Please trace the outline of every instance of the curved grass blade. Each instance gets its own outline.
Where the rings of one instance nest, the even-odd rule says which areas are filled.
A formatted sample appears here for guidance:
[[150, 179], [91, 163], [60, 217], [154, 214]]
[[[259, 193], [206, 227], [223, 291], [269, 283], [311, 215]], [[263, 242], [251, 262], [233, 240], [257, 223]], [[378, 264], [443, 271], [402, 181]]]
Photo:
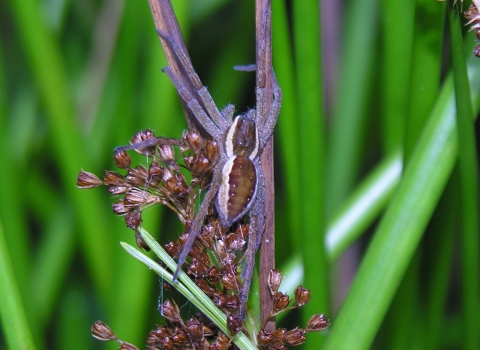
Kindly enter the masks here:
[[[410, 261], [453, 168], [457, 153], [457, 141], [455, 129], [455, 113], [453, 99], [453, 81], [450, 75], [444, 86], [422, 136], [408, 166], [405, 171], [403, 179], [395, 196], [381, 221], [358, 272], [357, 276], [346, 299], [342, 309], [332, 326], [332, 331], [326, 345], [326, 349], [369, 349], [371, 344]], [[478, 95], [480, 87], [480, 69], [477, 64], [470, 78], [475, 103], [478, 103]], [[360, 316], [363, 322], [356, 322]]]
[[3, 334], [6, 339], [7, 343], [11, 349], [35, 349], [35, 347], [25, 311], [21, 299], [21, 295], [16, 282], [11, 261], [9, 256], [2, 226], [0, 221], [0, 300], [2, 300], [2, 306], [0, 310], [0, 315], [2, 323]]
[[[177, 282], [172, 284], [173, 278], [172, 274], [159, 265], [154, 261], [127, 243], [121, 242], [122, 247], [130, 254], [164, 279], [169, 283], [197, 307], [229, 337], [231, 337], [230, 333], [227, 327], [227, 322], [226, 317], [195, 283], [190, 279], [186, 273], [180, 271]], [[152, 250], [172, 271], [176, 270], [177, 264], [149, 233], [141, 227], [140, 232], [143, 238]], [[233, 338], [233, 343], [243, 350], [252, 350], [257, 348], [248, 338], [244, 333], [240, 332]]]

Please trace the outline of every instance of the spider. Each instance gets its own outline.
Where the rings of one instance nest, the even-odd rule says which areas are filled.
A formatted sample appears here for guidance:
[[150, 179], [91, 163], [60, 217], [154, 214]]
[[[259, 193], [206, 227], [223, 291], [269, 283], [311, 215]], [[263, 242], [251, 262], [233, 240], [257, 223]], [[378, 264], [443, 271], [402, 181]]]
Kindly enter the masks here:
[[[261, 241], [265, 220], [265, 198], [264, 179], [260, 161], [261, 151], [271, 136], [279, 114], [282, 94], [272, 68], [267, 66], [266, 59], [267, 42], [266, 29], [270, 22], [270, 13], [266, 10], [262, 18], [260, 38], [257, 47], [259, 59], [256, 66], [257, 75], [264, 77], [258, 80], [256, 91], [256, 108], [234, 117], [235, 111], [233, 105], [227, 105], [221, 112], [217, 107], [207, 89], [201, 82], [187, 54], [179, 43], [162, 30], [157, 29], [158, 34], [169, 46], [177, 63], [187, 78], [186, 82], [192, 86], [193, 90], [189, 89], [168, 65], [164, 70], [175, 86], [181, 99], [192, 114], [196, 125], [201, 127], [215, 141], [219, 144], [219, 156], [213, 172], [213, 179], [193, 222], [187, 239], [178, 258], [178, 266], [174, 274], [173, 281], [175, 282], [179, 272], [200, 231], [210, 204], [213, 200], [222, 224], [222, 229], [226, 230], [248, 213], [250, 218], [250, 232], [246, 260], [242, 273], [244, 281], [241, 293], [241, 308], [240, 315], [244, 319], [246, 302], [248, 297], [256, 252]], [[272, 69], [272, 106], [268, 113], [264, 112], [267, 100], [265, 80], [267, 69]]]

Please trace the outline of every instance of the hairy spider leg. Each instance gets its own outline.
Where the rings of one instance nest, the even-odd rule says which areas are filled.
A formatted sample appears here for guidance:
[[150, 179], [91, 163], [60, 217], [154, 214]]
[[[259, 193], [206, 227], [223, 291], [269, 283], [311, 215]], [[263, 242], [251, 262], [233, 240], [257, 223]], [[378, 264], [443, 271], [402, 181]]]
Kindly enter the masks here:
[[272, 134], [276, 125], [280, 111], [282, 98], [282, 93], [275, 76], [275, 74], [272, 70], [273, 82], [273, 99], [272, 103], [271, 108], [267, 116], [262, 116], [257, 112], [257, 118], [260, 132], [259, 137], [261, 144], [261, 148], [262, 150], [268, 140]]
[[129, 145], [116, 147], [114, 150], [115, 153], [120, 151], [133, 150], [138, 150], [138, 149], [150, 147], [163, 144], [168, 145], [176, 146], [180, 146], [184, 143], [182, 139], [173, 138], [155, 137], [141, 142], [135, 143]]
[[188, 75], [200, 98], [206, 109], [209, 116], [218, 127], [223, 130], [229, 126], [228, 121], [218, 109], [207, 89], [202, 83], [198, 75], [195, 71], [189, 58], [180, 46], [166, 33], [159, 29], [157, 31], [161, 38], [165, 40], [173, 50], [173, 51]]
[[192, 248], [195, 241], [200, 232], [203, 221], [208, 211], [209, 206], [211, 202], [217, 193], [221, 182], [220, 183], [221, 172], [217, 168], [221, 162], [218, 162], [216, 166], [212, 183], [210, 188], [205, 195], [201, 205], [195, 218], [192, 224], [189, 235], [186, 241], [183, 246], [180, 254], [178, 258], [177, 263], [178, 264], [173, 276], [173, 283], [175, 283], [177, 279], [179, 273], [189, 253]]
[[198, 102], [190, 93], [181, 82], [168, 65], [163, 70], [172, 81], [178, 92], [181, 98], [187, 105], [204, 128], [213, 138], [217, 139], [220, 136], [218, 135], [220, 131], [219, 129], [208, 116]]
[[[257, 65], [256, 109], [256, 121], [260, 136], [261, 142], [261, 147], [262, 149], [271, 135], [276, 124], [280, 110], [282, 97], [282, 93], [272, 67], [267, 67], [266, 57], [267, 53], [267, 48], [271, 46], [271, 36], [267, 35], [267, 28], [271, 27], [271, 15], [270, 11], [264, 11], [262, 17], [262, 21], [259, 38], [260, 38], [257, 49], [257, 56], [258, 60]], [[266, 83], [267, 69], [271, 69], [273, 97], [271, 109], [267, 114], [266, 105], [266, 92], [267, 94]]]

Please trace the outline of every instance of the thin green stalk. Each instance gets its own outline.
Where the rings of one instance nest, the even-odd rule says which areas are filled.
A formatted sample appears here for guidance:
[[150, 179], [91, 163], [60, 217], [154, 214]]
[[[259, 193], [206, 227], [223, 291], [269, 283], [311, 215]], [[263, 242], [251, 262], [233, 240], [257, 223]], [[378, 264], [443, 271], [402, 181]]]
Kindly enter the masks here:
[[409, 99], [408, 108], [406, 116], [406, 125], [403, 155], [407, 163], [418, 141], [431, 110], [437, 98], [440, 84], [442, 56], [444, 12], [446, 4], [428, 0], [417, 0], [415, 4], [415, 16], [413, 46], [411, 58], [411, 68], [409, 90]]
[[346, 13], [345, 24], [342, 29], [344, 34], [342, 52], [340, 79], [338, 86], [329, 139], [327, 159], [328, 163], [326, 178], [327, 185], [326, 190], [326, 213], [328, 219], [336, 212], [351, 190], [355, 183], [361, 162], [362, 145], [365, 134], [368, 94], [372, 80], [371, 70], [374, 66], [375, 51], [374, 44], [375, 30], [377, 23], [377, 0], [349, 1]]
[[[298, 154], [300, 133], [297, 118], [297, 108], [294, 69], [291, 42], [289, 38], [288, 15], [285, 2], [281, 0], [272, 0], [272, 35], [273, 65], [281, 88], [283, 93], [282, 106], [275, 133], [275, 143], [279, 145], [277, 153], [282, 163], [281, 172], [276, 173], [277, 188], [283, 188], [283, 193], [277, 190], [276, 197], [276, 240], [287, 239], [291, 242], [291, 248], [277, 244], [276, 251], [276, 256], [281, 257], [293, 250], [299, 252], [301, 245], [301, 236], [295, 233], [302, 224], [301, 199], [298, 195], [300, 191], [301, 178], [299, 169], [300, 165]], [[279, 186], [284, 180], [285, 186]], [[286, 202], [289, 205], [281, 205]]]
[[54, 34], [50, 32], [42, 16], [42, 12], [39, 7], [39, 3], [33, 0], [25, 1], [10, 1], [14, 20], [26, 52], [33, 75], [41, 97], [51, 134], [50, 140], [53, 144], [53, 151], [55, 155], [55, 163], [58, 167], [65, 193], [68, 193], [73, 205], [79, 216], [80, 236], [86, 258], [95, 282], [104, 300], [108, 300], [112, 263], [111, 252], [102, 248], [109, 245], [112, 237], [100, 233], [108, 232], [104, 214], [108, 211], [92, 210], [90, 208], [104, 208], [100, 203], [99, 193], [91, 192], [86, 196], [78, 195], [78, 191], [73, 184], [81, 166], [89, 167], [90, 161], [87, 157], [82, 159], [80, 150], [82, 143], [73, 116], [74, 110], [67, 83], [67, 71], [58, 42], [56, 42]]
[[34, 350], [35, 346], [20, 295], [21, 295], [17, 285], [12, 264], [8, 250], [1, 221], [0, 223], [0, 300], [2, 300], [2, 305], [0, 309], [0, 313], [3, 331], [4, 336], [10, 349], [30, 349]]
[[479, 279], [480, 273], [480, 260], [478, 247], [480, 247], [479, 232], [479, 193], [478, 184], [479, 178], [474, 126], [470, 90], [466, 65], [462, 32], [457, 5], [449, 10], [450, 30], [452, 42], [452, 60], [454, 77], [457, 114], [457, 129], [459, 174], [461, 193], [461, 210], [462, 284], [463, 323], [464, 330], [463, 343], [465, 349], [475, 349], [480, 348], [480, 338], [478, 334], [478, 326], [480, 322], [480, 283]]
[[[218, 308], [208, 296], [190, 279], [186, 273], [180, 271], [177, 282], [173, 284], [173, 278], [172, 274], [142, 253], [128, 244], [122, 242], [121, 245], [126, 251], [171, 284], [182, 294], [197, 307], [228, 336], [230, 336], [230, 332], [227, 326], [227, 318]], [[175, 271], [177, 264], [149, 233], [141, 227], [140, 232], [145, 241], [156, 255], [165, 263], [170, 270]], [[257, 349], [243, 333], [239, 332], [233, 339], [234, 344], [243, 350], [252, 350]]]
[[338, 212], [329, 223], [325, 240], [326, 248], [329, 259], [333, 262], [360, 237], [379, 215], [384, 209], [397, 187], [401, 177], [402, 169], [402, 157], [400, 152], [394, 152], [387, 157], [371, 171], [352, 193]]
[[456, 182], [457, 176], [452, 176], [439, 203], [435, 217], [432, 223], [431, 231], [426, 238], [424, 255], [429, 257], [428, 260], [430, 268], [426, 283], [426, 289], [425, 306], [426, 310], [423, 316], [422, 329], [424, 341], [424, 349], [439, 349], [445, 347], [443, 332], [445, 329], [445, 305], [447, 305], [450, 289], [449, 285], [452, 271], [455, 265], [455, 257], [454, 252], [456, 248], [455, 242], [456, 220], [456, 211], [451, 208], [458, 208], [458, 185]]
[[382, 3], [382, 27], [381, 31], [382, 39], [382, 73], [380, 78], [382, 81], [382, 88], [380, 92], [382, 99], [381, 112], [382, 110], [382, 140], [384, 152], [388, 154], [401, 147], [404, 141], [404, 133], [408, 108], [409, 89], [410, 79], [409, 75], [412, 63], [411, 58], [413, 37], [415, 6], [415, 0], [384, 0]]
[[[305, 325], [314, 313], [328, 313], [329, 307], [329, 282], [328, 261], [324, 243], [325, 227], [325, 204], [324, 183], [325, 137], [324, 133], [321, 73], [320, 34], [320, 16], [319, 1], [312, 1], [294, 2], [293, 6], [294, 14], [294, 40], [295, 44], [296, 80], [297, 121], [299, 128], [299, 148], [302, 152], [297, 152], [300, 158], [300, 172], [301, 176], [300, 189], [302, 221], [297, 230], [301, 237], [304, 266], [304, 282], [306, 287], [311, 290], [313, 297], [311, 302], [302, 309], [303, 321]], [[306, 349], [317, 349], [321, 344], [323, 338], [310, 338], [306, 345]]]

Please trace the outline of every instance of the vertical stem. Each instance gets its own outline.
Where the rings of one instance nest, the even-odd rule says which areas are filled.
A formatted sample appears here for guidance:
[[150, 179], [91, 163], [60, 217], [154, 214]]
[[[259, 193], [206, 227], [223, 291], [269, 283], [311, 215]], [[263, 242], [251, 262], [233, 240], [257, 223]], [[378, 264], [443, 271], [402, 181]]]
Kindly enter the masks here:
[[480, 347], [480, 339], [478, 335], [478, 330], [480, 307], [478, 296], [480, 292], [479, 275], [479, 263], [480, 259], [478, 251], [479, 243], [478, 233], [479, 229], [479, 188], [478, 184], [479, 178], [473, 115], [470, 86], [468, 79], [467, 70], [464, 53], [464, 45], [457, 4], [449, 11], [450, 29], [452, 44], [452, 60], [454, 76], [457, 117], [458, 160], [461, 200], [460, 208], [461, 218], [462, 301], [463, 305], [463, 345], [465, 349], [474, 349]]
[[[260, 253], [260, 296], [261, 300], [260, 307], [260, 313], [261, 323], [267, 331], [273, 331], [275, 328], [275, 318], [268, 319], [272, 306], [272, 298], [268, 286], [268, 280], [269, 272], [275, 267], [275, 256], [274, 252], [275, 248], [274, 233], [274, 183], [273, 160], [273, 136], [267, 143], [263, 150], [261, 157], [262, 168], [265, 179], [266, 195], [265, 202], [266, 212], [265, 229], [263, 236]], [[265, 97], [267, 98], [265, 112], [270, 112], [272, 101], [272, 75], [273, 71], [271, 63], [271, 23], [268, 27], [265, 32], [267, 45], [264, 58], [267, 68], [265, 74], [267, 92]], [[257, 65], [261, 58], [257, 56], [261, 51], [259, 47], [263, 14], [267, 11], [271, 12], [271, 0], [256, 0], [256, 31], [257, 55], [256, 59]], [[256, 82], [258, 82], [258, 69]]]

